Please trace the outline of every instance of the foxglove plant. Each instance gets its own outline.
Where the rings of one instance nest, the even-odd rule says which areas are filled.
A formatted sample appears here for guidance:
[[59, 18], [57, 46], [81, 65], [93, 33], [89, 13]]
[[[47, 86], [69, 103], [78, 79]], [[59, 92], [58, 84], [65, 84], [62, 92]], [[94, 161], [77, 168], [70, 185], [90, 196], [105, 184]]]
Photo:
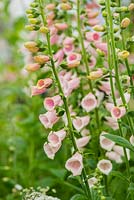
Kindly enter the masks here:
[[[118, 166], [125, 161], [127, 174], [126, 177], [129, 185], [133, 184], [133, 180], [130, 169], [130, 150], [134, 152], [133, 142], [134, 126], [133, 113], [130, 102], [132, 102], [134, 93], [132, 69], [129, 64], [129, 56], [131, 52], [127, 49], [127, 43], [124, 37], [125, 31], [131, 23], [130, 19], [126, 17], [124, 19], [122, 14], [134, 10], [134, 4], [131, 3], [128, 7], [122, 7], [120, 1], [117, 2], [109, 0], [104, 1], [102, 0], [98, 3], [94, 1], [90, 2], [77, 0], [71, 1], [64, 0], [46, 3], [42, 0], [34, 0], [27, 12], [29, 23], [26, 27], [27, 30], [35, 32], [37, 39], [25, 43], [25, 47], [33, 56], [33, 62], [26, 65], [25, 69], [30, 72], [34, 73], [40, 70], [42, 74], [51, 71], [50, 76], [38, 80], [36, 85], [31, 86], [31, 96], [33, 96], [50, 92], [48, 96], [43, 101], [46, 112], [39, 115], [39, 119], [46, 129], [51, 130], [48, 136], [48, 140], [44, 145], [44, 150], [49, 159], [54, 159], [56, 154], [63, 144], [63, 140], [70, 139], [72, 146], [71, 150], [72, 154], [65, 164], [66, 169], [71, 172], [73, 176], [80, 176], [85, 199], [94, 199], [95, 194], [101, 199], [106, 199], [110, 194], [108, 190], [108, 178], [112, 172], [113, 167], [112, 162]], [[96, 165], [92, 168], [91, 164], [87, 164], [90, 159], [90, 151], [92, 159]], [[55, 130], [55, 125], [58, 121], [62, 121], [60, 128]], [[128, 194], [133, 200], [133, 194], [128, 188]], [[117, 38], [121, 38], [122, 44], [119, 44]], [[123, 66], [125, 72], [122, 73], [121, 66]], [[128, 140], [129, 135], [130, 143]]]

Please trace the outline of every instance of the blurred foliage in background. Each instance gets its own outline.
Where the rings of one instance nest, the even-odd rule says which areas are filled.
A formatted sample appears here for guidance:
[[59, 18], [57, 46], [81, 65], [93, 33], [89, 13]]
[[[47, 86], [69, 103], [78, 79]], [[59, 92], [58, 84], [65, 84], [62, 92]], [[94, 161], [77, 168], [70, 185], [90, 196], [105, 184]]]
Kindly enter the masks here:
[[[48, 186], [51, 188], [48, 193], [54, 196], [58, 196], [62, 199], [65, 195], [67, 200], [75, 191], [71, 183], [66, 183], [66, 171], [64, 168], [64, 164], [67, 157], [68, 151], [65, 144], [61, 151], [64, 156], [61, 157], [61, 152], [57, 154], [55, 161], [51, 161], [44, 155], [43, 146], [46, 136], [46, 132], [38, 119], [39, 113], [44, 112], [42, 102], [43, 95], [41, 98], [40, 96], [32, 98], [27, 94], [28, 87], [28, 82], [31, 78], [28, 77], [31, 76], [24, 71], [24, 59], [21, 51], [24, 41], [26, 41], [27, 34], [24, 29], [26, 23], [25, 12], [24, 10], [26, 5], [25, 1], [18, 1], [2, 0], [0, 3], [0, 47], [1, 51], [0, 56], [0, 200], [18, 200], [23, 198], [19, 196], [19, 191], [21, 187], [25, 188], [42, 186], [40, 187], [45, 188]], [[22, 7], [20, 8], [16, 8], [16, 3]], [[60, 195], [54, 194], [55, 190], [51, 190], [56, 188], [56, 192]], [[33, 78], [36, 82], [36, 77]]]
[[[76, 187], [77, 183], [73, 184], [75, 180], [72, 178], [66, 181], [67, 173], [64, 167], [65, 162], [68, 158], [69, 150], [68, 144], [63, 145], [61, 151], [57, 153], [57, 155], [54, 161], [49, 160], [44, 153], [43, 149], [43, 145], [46, 139], [47, 132], [38, 120], [38, 115], [44, 112], [42, 101], [43, 96], [39, 96], [32, 98], [29, 95], [29, 80], [36, 82], [36, 76], [27, 74], [23, 69], [24, 67], [23, 44], [27, 39], [28, 35], [24, 29], [26, 23], [25, 12], [26, 4], [30, 2], [30, 0], [23, 1], [15, 0], [0, 0], [0, 51], [1, 49], [0, 58], [0, 200], [18, 200], [23, 198], [18, 194], [22, 187], [23, 188], [35, 187], [41, 186], [42, 188], [51, 187], [47, 193], [65, 200], [67, 200], [80, 189]], [[122, 181], [115, 177], [112, 183], [112, 189], [116, 191], [118, 189], [119, 194], [121, 190], [125, 190], [125, 185], [119, 183]], [[118, 188], [114, 186], [117, 181], [118, 180], [119, 187]]]

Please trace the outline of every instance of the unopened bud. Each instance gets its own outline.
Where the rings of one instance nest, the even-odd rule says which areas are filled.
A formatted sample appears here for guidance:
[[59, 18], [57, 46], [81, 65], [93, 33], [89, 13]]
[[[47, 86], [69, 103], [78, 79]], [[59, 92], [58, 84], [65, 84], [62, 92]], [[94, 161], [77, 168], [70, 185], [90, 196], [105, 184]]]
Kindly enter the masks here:
[[39, 20], [35, 18], [30, 18], [29, 21], [31, 24], [40, 24], [40, 20]]
[[96, 70], [98, 71], [94, 71], [90, 72], [89, 76], [87, 78], [91, 80], [95, 80], [103, 76], [103, 70], [101, 69]]
[[120, 13], [123, 12], [127, 12], [128, 11], [128, 7], [122, 6], [123, 7], [118, 7], [116, 8], [116, 12]]
[[68, 3], [62, 3], [61, 2], [60, 7], [62, 10], [66, 10], [66, 11], [71, 9], [71, 5]]
[[134, 3], [131, 3], [128, 7], [128, 9], [129, 11], [133, 11], [134, 9]]
[[25, 68], [27, 71], [32, 72], [36, 71], [40, 68], [40, 64], [36, 63], [31, 63], [33, 64], [28, 64]]
[[55, 4], [53, 3], [49, 3], [51, 4], [46, 5], [45, 9], [46, 7], [46, 9], [51, 11], [55, 9]]
[[49, 57], [50, 56], [42, 55], [36, 55], [38, 56], [34, 56], [35, 63], [36, 62], [42, 64], [44, 64], [50, 60]]
[[26, 42], [24, 45], [26, 49], [27, 48], [30, 52], [34, 53], [38, 52], [39, 48], [38, 46], [37, 48], [37, 43], [33, 41], [28, 41], [30, 42]]
[[125, 51], [118, 52], [118, 56], [120, 59], [124, 59], [128, 58], [128, 57], [130, 53], [128, 51], [124, 50]]
[[38, 7], [38, 3], [34, 3], [36, 2], [30, 4], [30, 6], [34, 8]]
[[129, 26], [130, 22], [130, 19], [126, 17], [127, 18], [124, 18], [121, 22], [121, 28], [125, 28]]
[[101, 57], [104, 57], [105, 55], [104, 51], [100, 50], [102, 49], [97, 48], [96, 51]]
[[43, 26], [41, 26], [39, 30], [41, 33], [48, 33], [49, 31], [49, 29], [47, 27]]
[[93, 28], [94, 31], [100, 32], [104, 32], [105, 31], [105, 27], [101, 25], [95, 25]]

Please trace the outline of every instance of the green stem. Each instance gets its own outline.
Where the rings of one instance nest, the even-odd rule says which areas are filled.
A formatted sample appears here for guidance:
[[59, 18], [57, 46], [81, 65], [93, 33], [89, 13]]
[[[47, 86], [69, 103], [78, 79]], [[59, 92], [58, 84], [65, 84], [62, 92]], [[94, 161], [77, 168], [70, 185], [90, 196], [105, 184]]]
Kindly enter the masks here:
[[[108, 62], [110, 70], [110, 77], [111, 81], [110, 82], [111, 86], [112, 96], [114, 104], [115, 107], [117, 105], [116, 100], [115, 94], [114, 92], [114, 88], [113, 81], [111, 77], [112, 77], [112, 67], [111, 67], [113, 63], [113, 59], [111, 59], [111, 55], [113, 55], [110, 53], [114, 53], [112, 52], [116, 50], [112, 48], [114, 47], [109, 45], [111, 44], [109, 42], [110, 40], [112, 44], [112, 38], [110, 38], [111, 34], [111, 29], [109, 34], [109, 24], [111, 24], [107, 22], [109, 22], [108, 19], [108, 15], [106, 18], [107, 35], [108, 53]], [[131, 175], [130, 174], [130, 168], [128, 159], [127, 155], [126, 148], [123, 148], [125, 159], [126, 164], [127, 174], [130, 180]], [[122, 129], [121, 125], [121, 121], [119, 120], [118, 119], [119, 132], [121, 137], [123, 137]], [[111, 1], [107, 0], [106, 5], [107, 9], [107, 13], [109, 13], [109, 16], [111, 11], [109, 8], [110, 4], [110, 2]], [[111, 19], [110, 17], [109, 21]], [[117, 68], [116, 71], [118, 71]], [[115, 59], [115, 56], [114, 57]], [[117, 74], [118, 76], [118, 73]], [[119, 84], [120, 86], [120, 83]]]
[[[132, 75], [129, 65], [128, 59], [126, 57], [125, 62], [125, 63], [127, 70], [127, 72], [130, 78], [130, 83], [131, 87], [132, 91], [131, 89], [133, 97], [134, 97], [134, 86], [133, 82]], [[121, 27], [121, 13], [119, 13], [120, 21], [120, 26], [122, 41], [122, 49], [125, 50], [126, 48], [125, 38], [123, 29]], [[122, 1], [118, 0], [118, 6], [121, 7], [121, 2]]]
[[[83, 60], [85, 65], [86, 71], [87, 76], [88, 76], [90, 72], [89, 67], [87, 56], [87, 54], [84, 44], [84, 42], [81, 30], [81, 26], [80, 11], [80, 0], [77, 0], [77, 26], [79, 34], [79, 38], [81, 46]], [[99, 132], [101, 131], [100, 128], [100, 123], [98, 111], [98, 108], [95, 108], [95, 113], [96, 121], [98, 128]], [[91, 80], [89, 79], [88, 81], [89, 87], [92, 93], [95, 95], [93, 88], [93, 86]]]
[[[70, 133], [71, 139], [75, 152], [78, 151], [79, 151], [77, 147], [74, 135], [74, 131], [72, 121], [69, 110], [67, 99], [64, 95], [64, 93], [59, 79], [57, 71], [55, 65], [53, 57], [53, 55], [51, 47], [50, 38], [50, 34], [48, 33], [47, 32], [46, 36], [48, 48], [52, 70], [57, 83], [60, 94], [62, 97], [65, 108], [65, 110], [68, 122], [68, 126]], [[82, 175], [81, 174], [82, 184], [84, 180], [84, 183], [85, 191], [88, 198], [90, 199], [90, 192], [88, 184], [87, 177], [86, 173], [85, 168], [83, 168]], [[44, 11], [43, 7], [42, 0], [39, 0], [40, 9], [41, 13], [41, 15], [43, 22], [44, 26], [46, 26], [46, 20], [44, 15]]]

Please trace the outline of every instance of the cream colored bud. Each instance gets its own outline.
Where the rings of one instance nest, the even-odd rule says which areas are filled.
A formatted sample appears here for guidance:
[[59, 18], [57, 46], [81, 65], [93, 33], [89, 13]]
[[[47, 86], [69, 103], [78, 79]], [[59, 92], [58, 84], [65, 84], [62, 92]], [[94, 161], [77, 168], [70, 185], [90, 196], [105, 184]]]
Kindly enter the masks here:
[[130, 19], [126, 17], [127, 18], [124, 18], [121, 22], [121, 28], [125, 28], [129, 26], [130, 22]]
[[32, 24], [39, 24], [40, 22], [38, 19], [34, 18], [29, 18], [29, 22]]
[[128, 51], [124, 50], [125, 51], [118, 52], [118, 56], [120, 59], [124, 59], [128, 58], [128, 57], [130, 53]]
[[39, 48], [37, 47], [37, 43], [33, 41], [28, 41], [30, 42], [26, 42], [24, 45], [26, 49], [27, 48], [30, 52], [34, 53], [38, 52]]
[[36, 55], [38, 56], [34, 56], [35, 63], [36, 62], [42, 64], [44, 64], [50, 60], [49, 57], [50, 56], [42, 55]]
[[94, 31], [100, 32], [104, 32], [105, 31], [105, 27], [101, 25], [95, 25], [93, 28]]
[[71, 9], [71, 5], [68, 3], [62, 3], [61, 2], [60, 7], [62, 10], [66, 10], [66, 11]]
[[41, 33], [48, 33], [49, 31], [49, 29], [47, 27], [43, 26], [41, 26], [39, 30]]
[[95, 80], [103, 76], [103, 70], [101, 69], [96, 70], [98, 71], [94, 71], [90, 72], [90, 75], [88, 76], [86, 77], [91, 80]]
[[133, 11], [134, 9], [134, 3], [131, 3], [128, 7], [129, 11]]
[[27, 64], [29, 65], [25, 66], [25, 69], [30, 72], [32, 72], [36, 71], [40, 68], [40, 64], [36, 63], [31, 63], [33, 64]]

